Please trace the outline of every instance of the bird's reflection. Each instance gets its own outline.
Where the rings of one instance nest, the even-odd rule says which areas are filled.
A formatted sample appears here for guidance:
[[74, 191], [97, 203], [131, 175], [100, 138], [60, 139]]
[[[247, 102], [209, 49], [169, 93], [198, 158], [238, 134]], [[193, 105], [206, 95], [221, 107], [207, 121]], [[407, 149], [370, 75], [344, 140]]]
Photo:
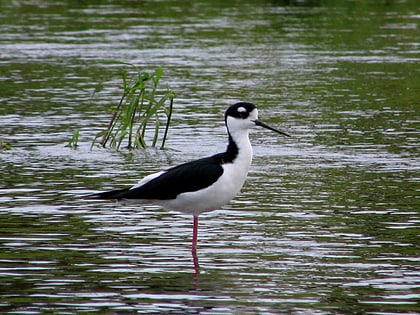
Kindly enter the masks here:
[[199, 262], [198, 258], [197, 251], [192, 250], [194, 251], [192, 251], [192, 255], [194, 266], [194, 276], [197, 280], [200, 272], [199, 267]]

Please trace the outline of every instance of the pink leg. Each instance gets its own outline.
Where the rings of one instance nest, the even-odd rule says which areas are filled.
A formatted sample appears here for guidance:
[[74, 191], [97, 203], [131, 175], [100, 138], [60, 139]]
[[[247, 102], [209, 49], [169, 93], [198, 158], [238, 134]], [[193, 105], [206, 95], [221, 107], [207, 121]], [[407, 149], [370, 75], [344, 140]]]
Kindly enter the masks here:
[[192, 249], [192, 254], [194, 265], [195, 277], [198, 277], [199, 273], [199, 265], [197, 253], [197, 248], [198, 228], [198, 216], [194, 216], [193, 226], [193, 230]]
[[192, 248], [192, 252], [195, 253], [197, 252], [197, 247], [198, 229], [198, 216], [196, 215], [194, 215], [193, 227], [193, 231]]

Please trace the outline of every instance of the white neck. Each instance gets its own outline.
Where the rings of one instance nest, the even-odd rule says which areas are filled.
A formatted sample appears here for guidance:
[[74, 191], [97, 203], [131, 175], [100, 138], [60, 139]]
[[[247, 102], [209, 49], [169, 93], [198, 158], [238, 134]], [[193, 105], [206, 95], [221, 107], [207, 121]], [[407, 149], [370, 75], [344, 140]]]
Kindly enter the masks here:
[[238, 151], [237, 155], [232, 163], [238, 164], [238, 167], [248, 170], [251, 164], [253, 152], [251, 144], [249, 138], [249, 128], [236, 128], [239, 126], [235, 126], [235, 122], [228, 121], [228, 130], [230, 138], [229, 139], [230, 142], [235, 142], [230, 145], [236, 145]]

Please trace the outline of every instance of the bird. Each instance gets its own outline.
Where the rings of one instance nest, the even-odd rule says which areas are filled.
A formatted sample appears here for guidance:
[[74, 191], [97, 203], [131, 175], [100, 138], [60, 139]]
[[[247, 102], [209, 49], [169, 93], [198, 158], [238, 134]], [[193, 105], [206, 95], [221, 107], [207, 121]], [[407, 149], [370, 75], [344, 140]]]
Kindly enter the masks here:
[[110, 191], [95, 193], [87, 196], [88, 199], [108, 200], [113, 199], [120, 201], [134, 203], [141, 205], [157, 205], [168, 210], [176, 210], [193, 216], [192, 252], [193, 256], [197, 257], [198, 219], [200, 214], [219, 209], [230, 202], [240, 191], [245, 181], [252, 162], [253, 151], [249, 138], [249, 131], [252, 127], [259, 126], [285, 136], [290, 137], [286, 132], [272, 127], [259, 120], [257, 107], [253, 103], [245, 102], [237, 102], [226, 109], [224, 117], [228, 136], [228, 145], [224, 152], [185, 163], [154, 173], [143, 178], [135, 186]]

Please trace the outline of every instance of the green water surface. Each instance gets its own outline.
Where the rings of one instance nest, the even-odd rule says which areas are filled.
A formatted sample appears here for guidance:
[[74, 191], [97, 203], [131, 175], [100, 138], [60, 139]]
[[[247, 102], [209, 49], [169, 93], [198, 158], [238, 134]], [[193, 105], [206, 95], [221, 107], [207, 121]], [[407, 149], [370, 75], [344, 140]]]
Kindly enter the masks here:
[[[0, 2], [0, 309], [2, 314], [415, 314], [420, 313], [419, 216], [420, 7], [417, 1], [123, 1], [4, 1]], [[293, 137], [288, 139], [258, 128], [251, 131], [255, 160], [241, 195], [223, 209], [201, 216], [198, 255], [201, 268], [199, 277], [195, 277], [190, 249], [192, 220], [189, 216], [157, 209], [82, 200], [83, 194], [135, 184], [139, 178], [166, 167], [225, 150], [226, 140], [223, 118], [224, 110], [236, 101], [249, 101], [258, 105], [261, 120], [288, 131]], [[160, 66], [164, 69], [163, 85], [169, 85], [176, 93], [174, 116], [165, 152], [153, 149], [117, 152], [96, 147], [89, 149], [93, 136], [105, 126], [122, 93], [121, 73], [130, 69], [118, 62], [131, 63], [150, 73]], [[76, 130], [80, 130], [79, 147], [74, 150], [65, 146]]]

